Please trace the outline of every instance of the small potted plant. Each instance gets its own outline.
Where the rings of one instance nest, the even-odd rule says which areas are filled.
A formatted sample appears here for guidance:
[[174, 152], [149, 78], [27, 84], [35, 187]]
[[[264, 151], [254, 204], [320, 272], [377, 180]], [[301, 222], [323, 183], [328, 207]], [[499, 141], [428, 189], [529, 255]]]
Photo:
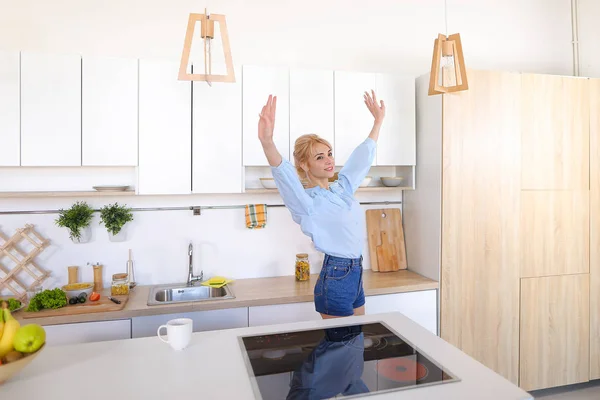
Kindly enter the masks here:
[[113, 204], [104, 206], [100, 211], [101, 224], [104, 224], [108, 232], [110, 241], [116, 242], [125, 241], [126, 239], [126, 232], [122, 229], [126, 223], [133, 220], [133, 216], [130, 208], [115, 203]]
[[85, 201], [78, 201], [67, 210], [59, 209], [59, 216], [55, 221], [56, 225], [60, 227], [64, 227], [69, 229], [69, 238], [75, 243], [85, 243], [89, 241], [91, 237], [90, 225], [94, 211]]

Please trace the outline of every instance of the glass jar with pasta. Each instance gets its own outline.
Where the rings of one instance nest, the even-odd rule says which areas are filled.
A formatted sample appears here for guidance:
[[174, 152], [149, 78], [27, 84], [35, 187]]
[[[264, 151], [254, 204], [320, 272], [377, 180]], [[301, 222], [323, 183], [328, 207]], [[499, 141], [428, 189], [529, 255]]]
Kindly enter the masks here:
[[309, 280], [310, 276], [310, 263], [308, 258], [308, 254], [302, 253], [296, 255], [295, 272], [296, 280], [301, 281], [305, 281]]
[[128, 275], [125, 273], [120, 273], [118, 274], [114, 274], [112, 277], [111, 296], [121, 295], [129, 295], [129, 288]]

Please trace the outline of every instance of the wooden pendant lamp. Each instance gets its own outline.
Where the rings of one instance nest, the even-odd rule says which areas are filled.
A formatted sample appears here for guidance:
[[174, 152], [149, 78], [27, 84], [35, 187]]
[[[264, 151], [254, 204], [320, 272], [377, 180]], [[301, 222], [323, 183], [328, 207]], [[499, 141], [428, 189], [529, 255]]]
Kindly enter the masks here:
[[[206, 81], [209, 85], [213, 82], [235, 83], [235, 77], [227, 28], [225, 15], [217, 14], [208, 14], [205, 8], [205, 14], [190, 14], [189, 17], [180, 66], [178, 79], [185, 81]], [[191, 48], [194, 35], [195, 25], [200, 20], [201, 28], [201, 37], [204, 42], [204, 73], [187, 73], [187, 66], [189, 62]], [[215, 21], [219, 25], [227, 73], [226, 75], [212, 75], [211, 42], [215, 36]]]
[[437, 39], [435, 39], [430, 78], [429, 90], [428, 95], [434, 95], [468, 90], [467, 76], [461, 41], [460, 34], [456, 33], [447, 37], [446, 35], [439, 34]]

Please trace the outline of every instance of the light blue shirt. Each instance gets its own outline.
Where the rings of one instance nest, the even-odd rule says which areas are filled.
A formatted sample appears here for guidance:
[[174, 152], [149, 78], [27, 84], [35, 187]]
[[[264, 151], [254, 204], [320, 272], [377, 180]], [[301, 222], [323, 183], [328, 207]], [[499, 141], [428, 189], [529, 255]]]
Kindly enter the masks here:
[[285, 204], [291, 213], [293, 220], [299, 224], [304, 234], [311, 238], [317, 250], [328, 255], [347, 258], [359, 258], [362, 254], [365, 241], [366, 217], [359, 203], [353, 196], [368, 172], [375, 156], [376, 144], [374, 140], [367, 138], [352, 153], [338, 175], [338, 179], [329, 185], [329, 190], [318, 187], [304, 189], [294, 166], [288, 161], [284, 159], [279, 166], [271, 168], [274, 179]]

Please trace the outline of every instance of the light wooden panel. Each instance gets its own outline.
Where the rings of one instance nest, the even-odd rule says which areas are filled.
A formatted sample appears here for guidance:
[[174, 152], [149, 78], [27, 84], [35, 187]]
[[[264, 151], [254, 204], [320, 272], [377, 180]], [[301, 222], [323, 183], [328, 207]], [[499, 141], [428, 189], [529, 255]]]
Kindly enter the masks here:
[[589, 379], [589, 274], [584, 274], [570, 275], [536, 278], [526, 278], [521, 281], [521, 303], [520, 386], [526, 390], [533, 390], [584, 382]]
[[522, 111], [522, 189], [589, 189], [589, 89], [587, 79], [536, 74], [524, 74], [523, 78]]
[[468, 77], [470, 86], [469, 91], [443, 96], [443, 115], [442, 238], [441, 337], [469, 355], [514, 383], [518, 382], [519, 322], [519, 257], [520, 125], [519, 115], [521, 78], [519, 74], [470, 70]]
[[590, 83], [591, 100], [590, 105], [591, 116], [590, 135], [590, 324], [590, 379], [600, 379], [600, 79], [592, 79]]
[[521, 196], [521, 277], [532, 277], [589, 272], [589, 191], [522, 191]]

